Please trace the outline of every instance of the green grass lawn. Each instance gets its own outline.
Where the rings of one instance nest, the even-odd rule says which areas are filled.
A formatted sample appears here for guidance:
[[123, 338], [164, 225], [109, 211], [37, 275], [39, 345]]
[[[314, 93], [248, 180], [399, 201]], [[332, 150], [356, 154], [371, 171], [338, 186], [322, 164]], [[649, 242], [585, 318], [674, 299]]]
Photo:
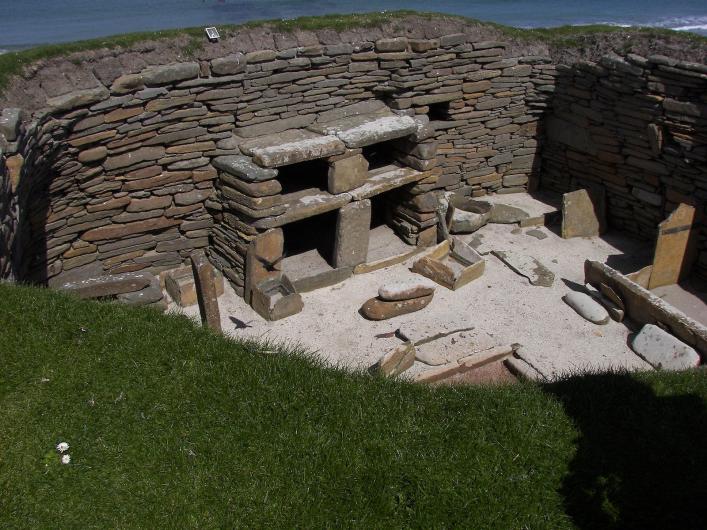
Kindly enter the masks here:
[[[527, 383], [503, 387], [431, 388], [328, 369], [299, 353], [273, 354], [271, 345], [240, 344], [199, 328], [185, 318], [110, 304], [78, 301], [46, 290], [0, 284], [0, 528], [360, 527], [365, 528], [703, 528], [707, 517], [707, 379], [703, 370], [677, 374], [615, 374], [584, 376], [544, 386]], [[61, 465], [54, 447], [60, 440], [70, 443], [71, 465]]]

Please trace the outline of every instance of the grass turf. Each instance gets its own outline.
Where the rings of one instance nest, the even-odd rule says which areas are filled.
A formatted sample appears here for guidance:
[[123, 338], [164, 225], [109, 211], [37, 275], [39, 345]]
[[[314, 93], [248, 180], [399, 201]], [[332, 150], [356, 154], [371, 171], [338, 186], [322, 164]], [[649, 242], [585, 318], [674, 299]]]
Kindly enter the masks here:
[[[332, 29], [340, 31], [358, 27], [370, 27], [397, 21], [407, 16], [417, 16], [426, 18], [445, 17], [495, 28], [507, 37], [527, 41], [542, 41], [554, 46], [573, 47], [582, 46], [582, 39], [588, 36], [615, 33], [632, 34], [658, 38], [668, 36], [679, 39], [687, 45], [707, 43], [707, 37], [695, 34], [664, 29], [643, 27], [625, 28], [607, 25], [587, 25], [583, 26], [569, 25], [552, 28], [523, 29], [456, 15], [406, 10], [300, 17], [293, 19], [284, 19], [253, 21], [240, 25], [219, 25], [219, 31], [224, 39], [243, 28], [268, 26], [277, 31], [311, 30]], [[0, 55], [0, 92], [8, 84], [11, 77], [20, 74], [24, 67], [42, 60], [103, 48], [127, 48], [142, 42], [182, 37], [184, 41], [179, 45], [181, 53], [187, 57], [193, 56], [204, 46], [204, 29], [199, 27], [146, 32], [131, 33], [66, 43], [44, 45]]]
[[[698, 528], [706, 519], [707, 382], [705, 372], [589, 375], [543, 386], [528, 383], [504, 387], [430, 388], [332, 370], [294, 350], [290, 355], [268, 353], [274, 346], [239, 343], [199, 328], [185, 318], [104, 303], [84, 302], [43, 289], [0, 285], [0, 526], [33, 528], [154, 527], [279, 527], [560, 528], [583, 527]], [[71, 465], [61, 465], [53, 447], [61, 440], [70, 443]]]

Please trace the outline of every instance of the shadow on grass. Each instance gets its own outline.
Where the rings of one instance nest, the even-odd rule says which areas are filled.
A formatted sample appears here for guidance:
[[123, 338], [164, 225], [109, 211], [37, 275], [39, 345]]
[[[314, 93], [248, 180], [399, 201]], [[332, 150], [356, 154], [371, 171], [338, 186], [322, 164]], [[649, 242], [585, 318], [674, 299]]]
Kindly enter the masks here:
[[617, 373], [585, 376], [546, 385], [545, 391], [559, 399], [578, 430], [577, 450], [561, 489], [567, 513], [579, 528], [629, 528], [692, 529], [703, 528], [707, 520], [707, 409], [701, 396], [689, 392], [679, 395], [659, 396], [649, 384], [627, 374]]

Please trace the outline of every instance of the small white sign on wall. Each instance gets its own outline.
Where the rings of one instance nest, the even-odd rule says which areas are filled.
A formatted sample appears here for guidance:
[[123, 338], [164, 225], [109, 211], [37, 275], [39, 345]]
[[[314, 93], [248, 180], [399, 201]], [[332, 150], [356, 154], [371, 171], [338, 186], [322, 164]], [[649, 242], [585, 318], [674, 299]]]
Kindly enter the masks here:
[[218, 41], [220, 37], [219, 33], [216, 27], [206, 27], [205, 31], [210, 42], [218, 42]]

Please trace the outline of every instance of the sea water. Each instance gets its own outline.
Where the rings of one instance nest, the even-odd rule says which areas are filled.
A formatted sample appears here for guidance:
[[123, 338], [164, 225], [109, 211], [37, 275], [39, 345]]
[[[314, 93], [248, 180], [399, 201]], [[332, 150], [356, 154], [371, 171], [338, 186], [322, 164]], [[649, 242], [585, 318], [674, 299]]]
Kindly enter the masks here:
[[602, 23], [625, 26], [634, 25], [676, 29], [707, 35], [707, 0], [566, 0], [419, 0], [0, 0], [0, 49], [7, 50], [48, 43], [56, 43], [100, 37], [122, 33], [173, 28], [233, 24], [262, 19], [290, 19], [298, 16], [408, 9], [456, 14], [523, 28]]

